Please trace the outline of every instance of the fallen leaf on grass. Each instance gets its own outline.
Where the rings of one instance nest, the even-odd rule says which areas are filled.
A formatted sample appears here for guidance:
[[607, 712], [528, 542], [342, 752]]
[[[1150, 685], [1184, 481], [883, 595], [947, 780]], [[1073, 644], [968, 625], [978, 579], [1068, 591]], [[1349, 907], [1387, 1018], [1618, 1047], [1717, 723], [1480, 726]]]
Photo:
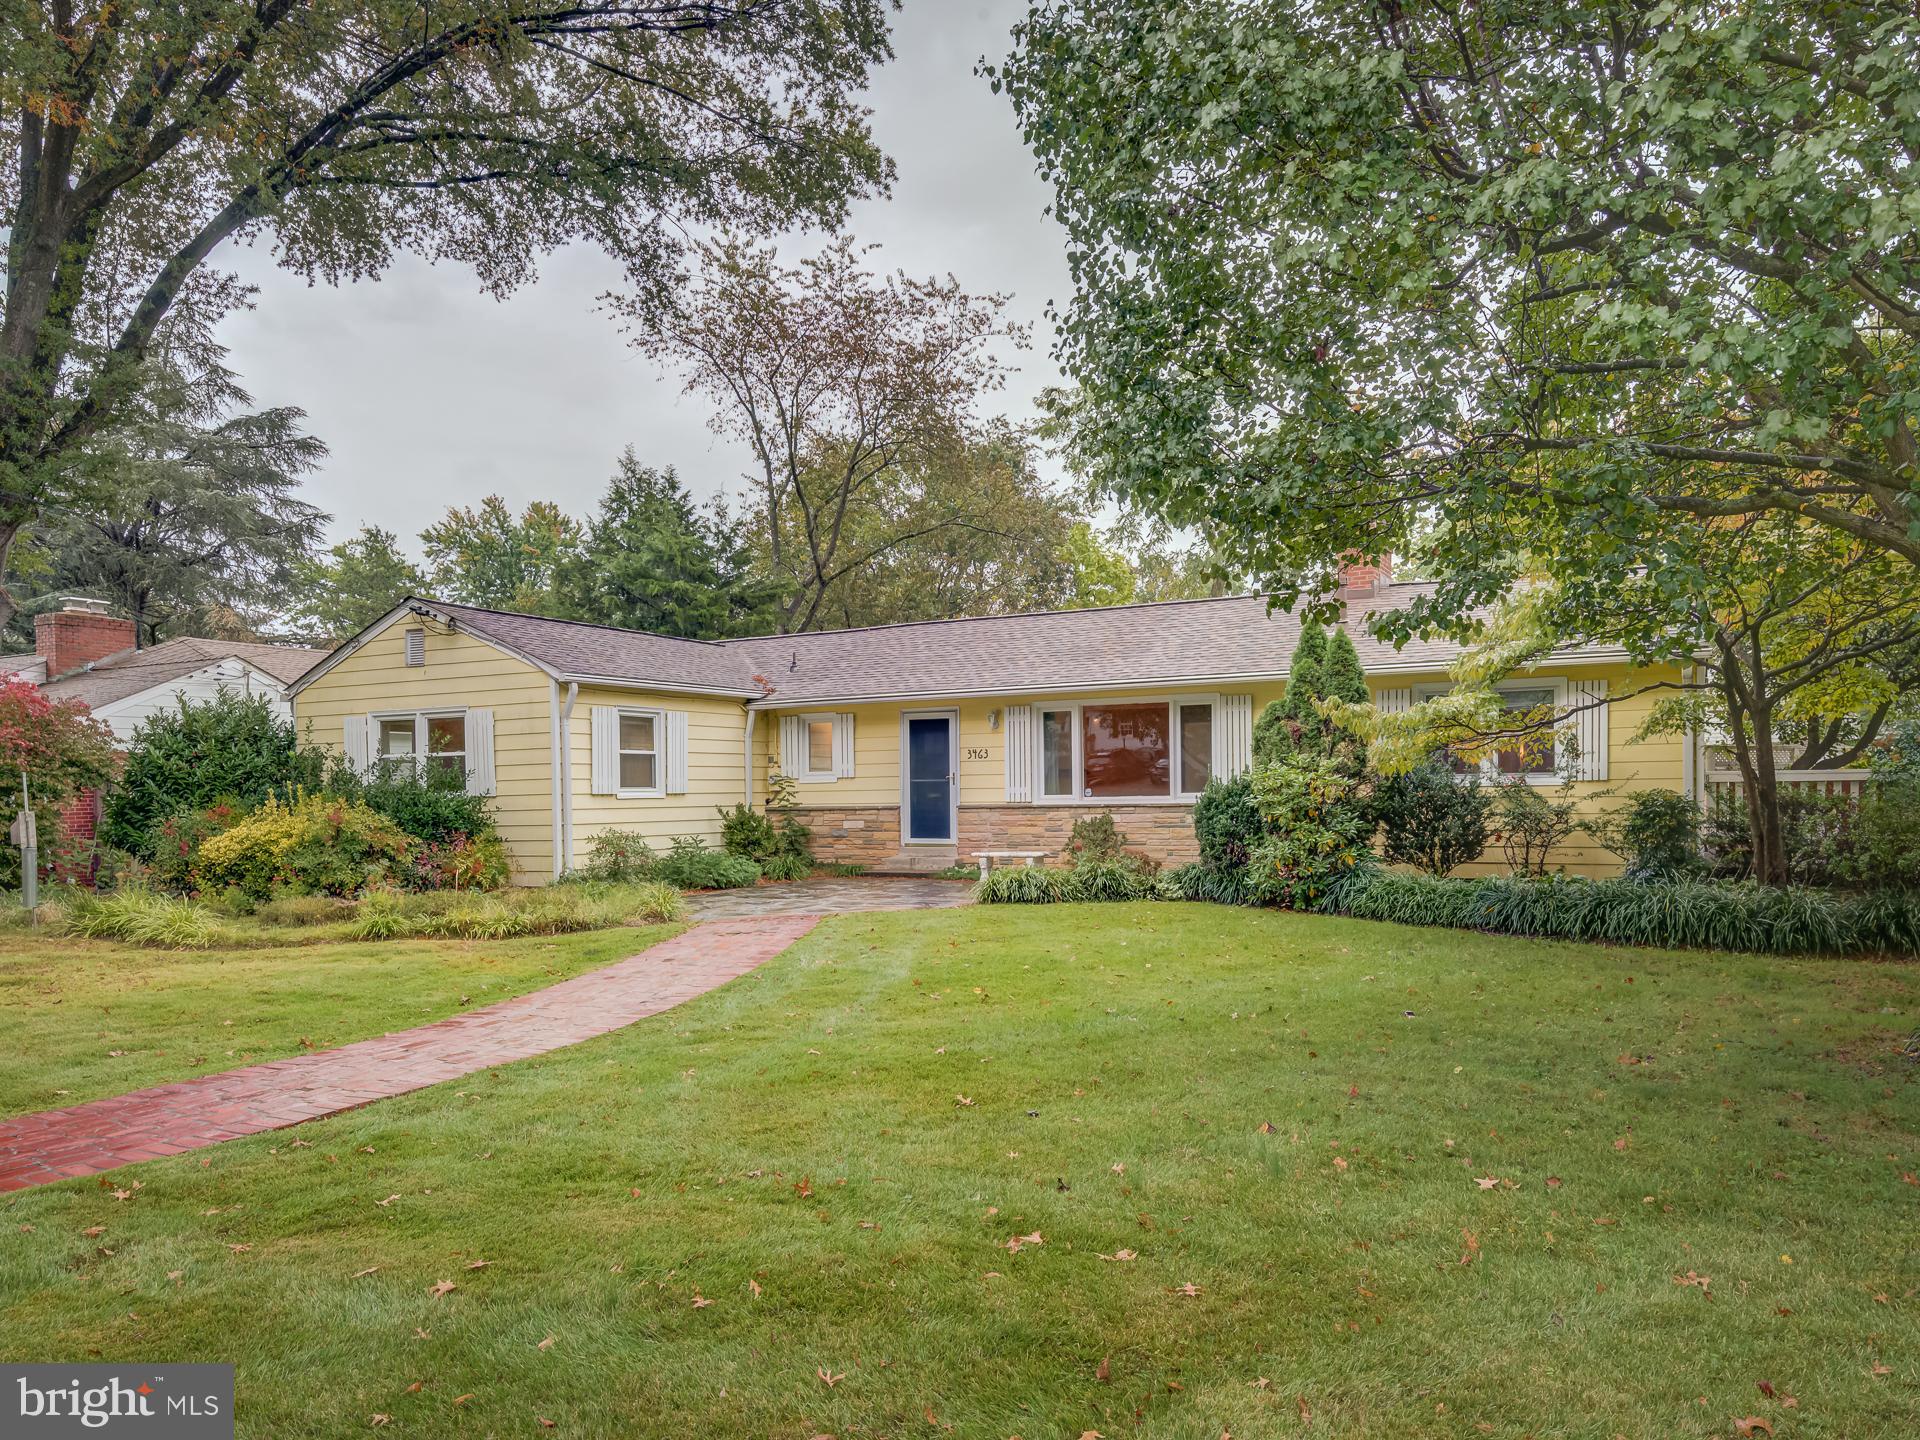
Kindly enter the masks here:
[[1349, 1167], [1349, 1162], [1343, 1157], [1335, 1156], [1332, 1163], [1335, 1169], [1340, 1172], [1345, 1172]]
[[483, 1259], [477, 1259], [464, 1266], [468, 1271], [475, 1271], [490, 1266], [493, 1262]]
[[1036, 1231], [1027, 1235], [1011, 1237], [1006, 1243], [1004, 1247], [1010, 1254], [1017, 1254], [1023, 1247], [1044, 1245], [1044, 1239], [1041, 1232]]
[[1496, 1188], [1500, 1183], [1497, 1177], [1487, 1176], [1489, 1177], [1477, 1177], [1475, 1183], [1480, 1190], [1484, 1191]]
[[1480, 1250], [1480, 1246], [1476, 1236], [1472, 1231], [1463, 1229], [1461, 1233], [1466, 1247], [1458, 1263], [1464, 1266], [1472, 1263], [1476, 1260]]
[[428, 1289], [430, 1293], [435, 1299], [443, 1297], [458, 1288], [454, 1282], [442, 1279]]
[[1560, 1177], [1554, 1176], [1548, 1176], [1546, 1182], [1547, 1188], [1552, 1189], [1560, 1189], [1563, 1183]]
[[817, 1367], [816, 1372], [817, 1378], [828, 1387], [832, 1388], [841, 1380], [845, 1378], [844, 1372], [836, 1374], [831, 1372], [828, 1367]]
[[758, 1282], [750, 1278], [748, 1283], [750, 1291], [753, 1297], [759, 1298], [763, 1292], [761, 1287]]
[[386, 1426], [391, 1422], [391, 1414], [373, 1413], [369, 1418], [369, 1425], [374, 1428]]
[[381, 1266], [375, 1265], [366, 1268], [355, 1273], [351, 1278], [355, 1279], [364, 1278], [373, 1274], [380, 1270]]
[[1710, 1296], [1710, 1277], [1699, 1274], [1691, 1269], [1683, 1275], [1674, 1275], [1672, 1279], [1674, 1284], [1684, 1287], [1697, 1287]]
[[713, 1300], [696, 1293], [692, 1298], [691, 1303], [693, 1308], [705, 1308], [714, 1304]]
[[1741, 1436], [1752, 1436], [1757, 1432], [1761, 1432], [1770, 1437], [1774, 1434], [1773, 1425], [1762, 1417], [1750, 1416], [1736, 1419], [1732, 1423]]
[[956, 1094], [955, 1099], [956, 1104], [963, 1108], [971, 1108], [976, 1104], [973, 1099], [962, 1094]]
[[423, 1382], [417, 1380], [406, 1387], [405, 1393], [413, 1394], [418, 1393], [424, 1388]]
[[793, 1186], [794, 1192], [801, 1198], [811, 1198], [813, 1190], [809, 1176], [803, 1176], [801, 1180]]
[[1095, 1375], [1096, 1381], [1100, 1383], [1108, 1383], [1110, 1379], [1110, 1357], [1104, 1356], [1096, 1368]]
[[1117, 1262], [1128, 1262], [1137, 1258], [1137, 1252], [1130, 1249], [1122, 1249], [1110, 1254], [1096, 1252], [1099, 1259]]
[[237, 1254], [249, 1252], [254, 1247], [249, 1243], [230, 1243], [227, 1247], [232, 1252]]
[[536, 1416], [537, 1423], [543, 1428], [556, 1428], [556, 1422], [544, 1417]]
[[472, 1391], [456, 1397], [450, 1402], [456, 1406], [463, 1405], [469, 1400], [475, 1397]]
[[1303, 1426], [1310, 1426], [1312, 1422], [1312, 1411], [1304, 1396], [1298, 1396], [1297, 1401], [1297, 1407], [1300, 1420]]
[[396, 1193], [390, 1195], [384, 1199], [376, 1202], [376, 1204], [382, 1207], [387, 1207], [401, 1198], [401, 1195]]
[[1173, 1292], [1187, 1298], [1194, 1298], [1199, 1296], [1202, 1292], [1200, 1287], [1189, 1281], [1179, 1287]]
[[1892, 1368], [1886, 1364], [1880, 1363], [1875, 1363], [1871, 1368], [1871, 1374], [1877, 1377], [1883, 1377], [1892, 1373]]
[[104, 1233], [105, 1227], [96, 1225], [88, 1228], [83, 1231], [83, 1235], [89, 1238], [94, 1238]]
[[555, 1336], [550, 1334], [537, 1344], [537, 1349], [543, 1351], [550, 1349], [555, 1342]]

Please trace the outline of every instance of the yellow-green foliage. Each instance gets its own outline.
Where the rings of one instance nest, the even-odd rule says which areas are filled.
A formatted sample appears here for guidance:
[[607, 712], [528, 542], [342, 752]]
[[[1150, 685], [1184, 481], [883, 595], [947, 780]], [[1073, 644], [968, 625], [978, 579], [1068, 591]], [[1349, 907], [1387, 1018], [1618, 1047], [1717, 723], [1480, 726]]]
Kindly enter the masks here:
[[352, 895], [375, 882], [402, 874], [417, 843], [396, 825], [360, 802], [317, 795], [297, 795], [289, 805], [273, 799], [222, 833], [208, 838], [201, 846], [193, 868], [196, 887], [217, 892], [233, 887], [252, 899], [264, 899], [274, 893]]
[[131, 887], [109, 894], [75, 891], [65, 906], [62, 927], [66, 934], [87, 938], [120, 940], [167, 949], [206, 949], [223, 938], [217, 916], [210, 908], [190, 900], [160, 895], [146, 889]]
[[651, 881], [616, 885], [587, 884], [481, 894], [471, 892], [404, 895], [389, 891], [375, 891], [360, 905], [350, 936], [358, 941], [403, 938], [500, 939], [531, 935], [551, 935], [638, 923], [655, 923], [682, 919], [686, 908], [678, 890], [666, 883]]

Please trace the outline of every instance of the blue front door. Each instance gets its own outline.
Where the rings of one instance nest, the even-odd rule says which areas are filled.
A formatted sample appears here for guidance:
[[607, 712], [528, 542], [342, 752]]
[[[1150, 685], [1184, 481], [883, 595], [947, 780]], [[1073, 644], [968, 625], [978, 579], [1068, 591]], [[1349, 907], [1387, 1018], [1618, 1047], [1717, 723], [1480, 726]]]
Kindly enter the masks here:
[[906, 839], [912, 841], [953, 841], [953, 820], [953, 723], [950, 716], [908, 717], [906, 739]]

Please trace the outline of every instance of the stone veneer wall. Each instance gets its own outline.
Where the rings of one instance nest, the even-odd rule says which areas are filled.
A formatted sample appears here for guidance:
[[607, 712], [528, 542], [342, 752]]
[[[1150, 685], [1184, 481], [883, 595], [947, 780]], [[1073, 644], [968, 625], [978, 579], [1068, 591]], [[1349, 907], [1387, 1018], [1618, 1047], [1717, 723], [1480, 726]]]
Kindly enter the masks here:
[[853, 806], [849, 807], [802, 807], [796, 817], [812, 830], [813, 849], [817, 860], [829, 863], [873, 865], [892, 859], [901, 849], [900, 814], [898, 806]]
[[[1169, 866], [1198, 860], [1189, 805], [1085, 806], [1010, 804], [962, 804], [959, 808], [958, 858], [969, 864], [974, 851], [994, 849], [1062, 852], [1077, 818], [1109, 814], [1131, 845]], [[812, 829], [814, 854], [821, 862], [880, 865], [902, 852], [899, 809], [895, 806], [853, 806], [849, 807], [802, 807], [797, 817]]]
[[990, 849], [1063, 851], [1075, 820], [1106, 814], [1129, 839], [1129, 847], [1144, 852], [1167, 865], [1181, 865], [1200, 858], [1192, 827], [1192, 810], [1188, 805], [1108, 805], [1082, 806], [1013, 804], [960, 805], [958, 850], [965, 860], [975, 851]]

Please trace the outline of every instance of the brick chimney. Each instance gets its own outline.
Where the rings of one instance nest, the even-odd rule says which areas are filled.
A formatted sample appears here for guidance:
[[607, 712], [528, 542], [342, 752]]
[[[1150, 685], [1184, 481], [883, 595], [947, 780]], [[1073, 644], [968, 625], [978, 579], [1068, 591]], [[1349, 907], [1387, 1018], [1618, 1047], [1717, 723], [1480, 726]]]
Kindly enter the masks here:
[[1340, 587], [1347, 590], [1371, 590], [1392, 583], [1393, 569], [1391, 554], [1384, 554], [1371, 559], [1362, 557], [1358, 552], [1349, 552], [1343, 557], [1340, 575]]
[[136, 627], [134, 621], [111, 615], [106, 601], [63, 596], [60, 610], [35, 616], [36, 654], [47, 662], [48, 680], [82, 669], [89, 664], [130, 649], [136, 646]]

